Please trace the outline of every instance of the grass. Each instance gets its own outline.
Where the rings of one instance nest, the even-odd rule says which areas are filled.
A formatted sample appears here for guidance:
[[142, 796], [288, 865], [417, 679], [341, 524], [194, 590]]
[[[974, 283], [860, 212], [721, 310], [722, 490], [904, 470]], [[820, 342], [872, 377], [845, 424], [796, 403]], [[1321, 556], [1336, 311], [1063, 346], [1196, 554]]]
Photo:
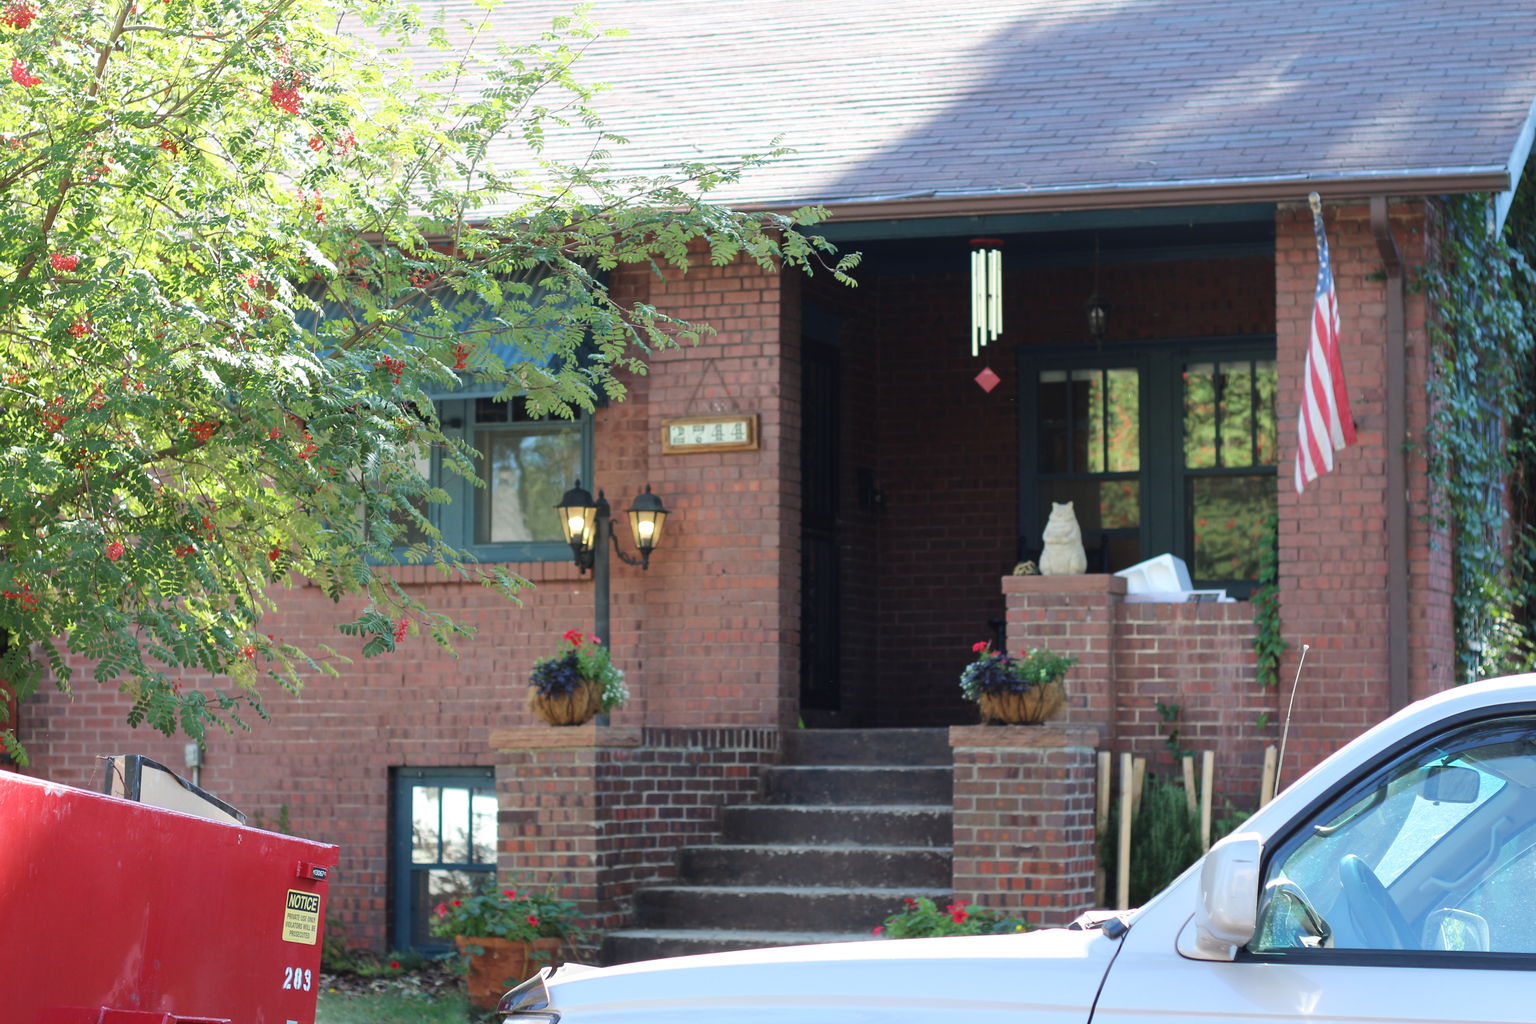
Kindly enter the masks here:
[[481, 1019], [479, 1012], [472, 1010], [465, 995], [460, 992], [447, 992], [434, 996], [405, 991], [359, 992], [321, 991], [319, 995], [316, 1024], [470, 1024]]

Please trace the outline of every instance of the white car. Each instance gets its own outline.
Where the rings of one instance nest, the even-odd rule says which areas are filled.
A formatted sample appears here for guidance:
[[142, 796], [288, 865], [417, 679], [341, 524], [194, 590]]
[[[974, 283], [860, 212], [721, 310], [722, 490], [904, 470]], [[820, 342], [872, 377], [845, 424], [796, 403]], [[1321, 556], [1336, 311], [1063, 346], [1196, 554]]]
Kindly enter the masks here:
[[996, 936], [843, 943], [692, 956], [598, 969], [571, 965], [547, 970], [507, 994], [500, 1007], [508, 1024], [855, 1024], [977, 1024], [1027, 1021], [1036, 1024], [1215, 1021], [1536, 1022], [1536, 674], [1458, 687], [1406, 708], [1346, 746], [1290, 786], [1141, 909], [1120, 914], [1091, 913], [1069, 928]]

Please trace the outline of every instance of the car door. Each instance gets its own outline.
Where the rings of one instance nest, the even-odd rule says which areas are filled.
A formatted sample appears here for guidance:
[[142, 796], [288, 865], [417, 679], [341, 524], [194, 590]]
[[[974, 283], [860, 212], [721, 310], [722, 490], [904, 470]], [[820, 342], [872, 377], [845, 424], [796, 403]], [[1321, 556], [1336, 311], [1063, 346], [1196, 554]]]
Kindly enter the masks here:
[[1264, 883], [1255, 935], [1233, 962], [1186, 960], [1173, 943], [1193, 909], [1193, 898], [1164, 902], [1132, 925], [1097, 1003], [1094, 1024], [1176, 1020], [1229, 1021], [1511, 1022], [1536, 1020], [1536, 715], [1470, 719], [1419, 737], [1384, 756], [1266, 841], [1262, 870]]

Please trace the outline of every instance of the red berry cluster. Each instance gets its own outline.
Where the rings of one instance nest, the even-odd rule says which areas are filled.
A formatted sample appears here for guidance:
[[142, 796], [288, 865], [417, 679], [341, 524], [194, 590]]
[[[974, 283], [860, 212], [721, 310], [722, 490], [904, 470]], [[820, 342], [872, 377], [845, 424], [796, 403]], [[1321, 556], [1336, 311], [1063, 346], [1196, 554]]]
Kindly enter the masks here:
[[395, 622], [394, 635], [394, 639], [397, 644], [403, 642], [407, 635], [410, 623], [409, 618], [400, 618]]
[[17, 600], [25, 610], [34, 610], [37, 605], [37, 597], [30, 592], [30, 585], [23, 584], [19, 591], [13, 591], [7, 590], [0, 593], [6, 599]]
[[179, 154], [179, 146], [176, 142], [169, 138], [162, 138], [158, 144], [159, 148], [166, 150], [174, 156]]
[[388, 371], [395, 383], [399, 383], [406, 366], [404, 360], [388, 356], [384, 356], [375, 363], [375, 368], [382, 368]]
[[211, 437], [220, 425], [218, 421], [200, 421], [189, 426], [189, 431], [197, 442], [206, 443]]
[[120, 542], [114, 541], [107, 544], [105, 548], [105, 555], [109, 561], [115, 562], [121, 558], [125, 552], [125, 546]]
[[306, 442], [306, 446], [298, 453], [299, 460], [308, 460], [317, 450], [317, 445], [312, 441], [310, 433], [307, 430], [303, 432], [303, 437]]
[[77, 338], [82, 338], [92, 333], [92, 328], [88, 321], [78, 320], [72, 324], [68, 330], [71, 335]]
[[14, 82], [26, 88], [30, 88], [41, 83], [42, 79], [29, 71], [24, 63], [18, 58], [13, 58], [10, 67], [10, 76]]
[[269, 100], [273, 106], [286, 113], [296, 115], [301, 114], [302, 98], [299, 90], [306, 84], [306, 76], [301, 72], [293, 71], [272, 80], [269, 91]]
[[52, 405], [54, 410], [47, 409], [39, 410], [38, 415], [46, 431], [51, 434], [59, 432], [71, 417], [61, 412], [55, 411], [57, 407], [62, 405], [64, 400], [61, 396], [53, 400]]
[[453, 354], [455, 358], [454, 369], [459, 370], [466, 369], [468, 358], [472, 350], [466, 345], [461, 343], [455, 345], [453, 349]]
[[17, 29], [26, 29], [37, 16], [37, 10], [29, 3], [24, 0], [15, 0], [0, 12], [0, 25]]
[[49, 263], [55, 271], [64, 272], [71, 272], [78, 268], [79, 256], [72, 254], [54, 253], [49, 256]]
[[176, 546], [173, 550], [177, 557], [185, 558], [196, 554], [197, 550], [196, 545]]

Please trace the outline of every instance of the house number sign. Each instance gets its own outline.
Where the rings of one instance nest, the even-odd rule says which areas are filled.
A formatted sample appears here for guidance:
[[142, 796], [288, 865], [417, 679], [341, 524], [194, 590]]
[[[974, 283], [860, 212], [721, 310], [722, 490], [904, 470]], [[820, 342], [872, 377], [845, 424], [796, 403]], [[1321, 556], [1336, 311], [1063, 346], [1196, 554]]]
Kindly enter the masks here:
[[664, 453], [684, 453], [756, 450], [758, 446], [758, 415], [754, 413], [734, 413], [730, 414], [669, 419], [663, 422], [662, 449]]

